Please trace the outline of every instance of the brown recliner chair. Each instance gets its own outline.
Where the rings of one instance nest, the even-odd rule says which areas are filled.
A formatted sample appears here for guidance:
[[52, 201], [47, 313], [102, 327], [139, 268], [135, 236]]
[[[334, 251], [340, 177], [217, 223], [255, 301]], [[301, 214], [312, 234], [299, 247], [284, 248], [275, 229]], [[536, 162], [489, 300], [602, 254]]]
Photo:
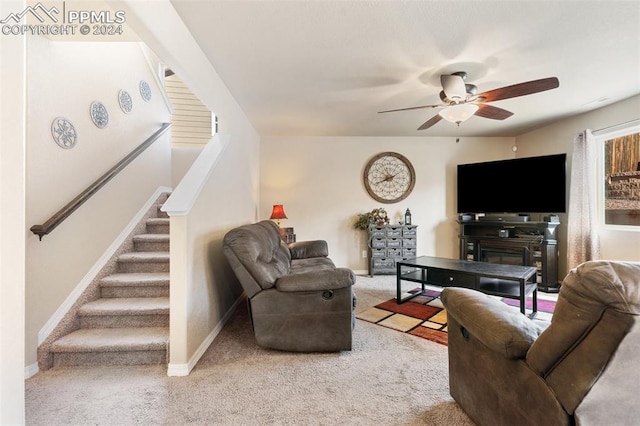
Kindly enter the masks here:
[[469, 289], [449, 288], [442, 291], [441, 299], [448, 313], [450, 393], [465, 412], [479, 425], [640, 425], [640, 263], [599, 261], [585, 262], [569, 273], [562, 284], [552, 321], [546, 328], [498, 300]]
[[306, 352], [324, 352], [352, 350], [352, 330], [355, 323], [355, 298], [352, 287], [356, 279], [353, 272], [346, 268], [337, 268], [328, 256], [328, 246], [325, 240], [303, 241], [287, 245], [281, 240], [279, 228], [274, 222], [266, 220], [257, 223], [241, 226], [228, 232], [223, 239], [223, 251], [247, 296], [253, 329], [258, 346], [280, 350]]

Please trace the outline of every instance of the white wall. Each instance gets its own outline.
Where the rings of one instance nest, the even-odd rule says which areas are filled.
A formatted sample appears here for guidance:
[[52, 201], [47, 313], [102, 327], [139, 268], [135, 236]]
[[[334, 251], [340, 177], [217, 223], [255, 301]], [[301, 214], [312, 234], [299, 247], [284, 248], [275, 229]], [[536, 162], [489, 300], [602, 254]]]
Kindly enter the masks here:
[[[213, 170], [188, 216], [171, 217], [172, 243], [171, 338], [170, 369], [171, 374], [186, 374], [196, 361], [203, 344], [222, 326], [223, 318], [229, 313], [241, 292], [239, 283], [228, 270], [221, 251], [221, 242], [226, 231], [238, 225], [253, 222], [257, 216], [259, 201], [259, 174], [260, 138], [246, 116], [195, 41], [169, 1], [163, 0], [154, 2], [110, 1], [114, 8], [126, 11], [127, 22], [160, 59], [178, 75], [198, 98], [219, 117], [219, 134], [230, 135], [231, 141], [217, 165]], [[174, 179], [182, 175], [193, 157], [194, 151], [173, 150], [178, 157], [173, 165]], [[182, 254], [180, 270], [174, 267], [174, 251]], [[174, 297], [178, 286], [185, 286], [178, 292], [186, 297]], [[178, 226], [183, 230], [179, 235], [174, 235]], [[180, 250], [173, 250], [179, 239]], [[174, 276], [183, 277], [180, 281], [174, 282]]]
[[[569, 187], [571, 160], [574, 139], [577, 134], [586, 129], [597, 130], [636, 119], [640, 118], [640, 96], [635, 96], [599, 109], [561, 120], [548, 126], [527, 133], [517, 137], [518, 157], [525, 157], [566, 152], [568, 157], [567, 189]], [[600, 230], [601, 244], [601, 254], [604, 259], [640, 261], [640, 231], [626, 231]], [[559, 248], [560, 252], [559, 265], [559, 277], [563, 277], [567, 272], [566, 260], [567, 252], [566, 239], [567, 221], [571, 219], [565, 214], [559, 216], [562, 224], [559, 228]]]
[[[19, 425], [25, 423], [24, 372], [25, 368], [25, 239], [25, 152], [26, 58], [26, 41], [24, 36], [0, 36], [0, 236], [0, 425]], [[24, 1], [2, 1], [0, 5], [0, 16], [6, 17], [9, 13], [24, 10]]]
[[172, 146], [171, 152], [172, 162], [172, 187], [176, 187], [202, 151], [203, 147], [198, 146], [198, 147], [193, 146], [189, 147], [181, 146]]
[[[26, 228], [42, 223], [113, 166], [158, 129], [162, 123], [171, 120], [152, 71], [138, 43], [58, 42], [35, 36], [28, 38], [28, 78], [27, 199]], [[171, 171], [169, 138], [168, 133], [149, 148], [87, 202], [42, 240], [28, 231], [26, 244], [27, 258], [26, 310], [27, 314], [26, 341], [26, 364], [35, 364], [38, 332], [133, 217], [159, 186], [170, 186]], [[51, 139], [51, 122], [58, 115], [72, 120], [78, 135], [77, 145], [71, 149], [62, 149]], [[93, 100], [102, 101], [109, 113], [109, 124], [101, 130], [91, 122], [89, 107]], [[126, 114], [119, 108], [117, 95], [120, 89], [128, 90], [133, 99], [133, 112]], [[138, 87], [140, 80], [148, 81], [153, 94], [150, 102], [143, 102]]]
[[[367, 263], [361, 254], [366, 248], [366, 232], [352, 228], [358, 215], [378, 207], [385, 207], [393, 223], [397, 223], [408, 207], [412, 211], [412, 222], [418, 225], [418, 254], [457, 258], [459, 254], [458, 230], [456, 208], [456, 165], [462, 163], [512, 158], [513, 138], [462, 138], [458, 144], [454, 138], [414, 137], [263, 137], [262, 143], [260, 193], [261, 203], [259, 217], [264, 220], [269, 218], [273, 204], [283, 204], [288, 218], [280, 224], [284, 227], [294, 227], [298, 240], [324, 239], [328, 242], [330, 255], [336, 264], [360, 271], [367, 270]], [[396, 204], [384, 205], [374, 200], [367, 194], [362, 182], [363, 170], [367, 161], [374, 155], [386, 151], [396, 151], [411, 160], [416, 173], [416, 185], [408, 198]]]
[[[255, 188], [249, 177], [249, 164], [245, 161], [248, 156], [241, 141], [235, 144], [230, 136], [217, 135], [206, 147], [163, 207], [171, 217], [171, 339], [169, 375], [187, 375], [227, 320], [236, 304], [240, 302], [242, 291], [222, 252], [222, 239], [229, 229], [247, 222], [241, 219], [245, 212], [253, 209], [255, 201], [250, 198], [238, 199], [237, 194], [256, 194]], [[220, 185], [230, 176], [238, 176], [234, 185]], [[220, 200], [230, 200], [222, 210]]]

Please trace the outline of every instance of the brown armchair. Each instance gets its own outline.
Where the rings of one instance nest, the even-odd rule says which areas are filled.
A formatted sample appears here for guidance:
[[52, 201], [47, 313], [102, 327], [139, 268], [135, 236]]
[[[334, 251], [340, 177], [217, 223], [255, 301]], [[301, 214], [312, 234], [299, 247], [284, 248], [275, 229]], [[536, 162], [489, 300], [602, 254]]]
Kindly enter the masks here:
[[450, 393], [466, 413], [479, 425], [610, 425], [640, 424], [640, 278], [640, 263], [594, 261], [585, 263], [570, 272], [562, 284], [554, 314], [550, 325], [531, 320], [498, 300], [469, 289], [449, 288], [443, 290], [441, 297], [448, 314]]

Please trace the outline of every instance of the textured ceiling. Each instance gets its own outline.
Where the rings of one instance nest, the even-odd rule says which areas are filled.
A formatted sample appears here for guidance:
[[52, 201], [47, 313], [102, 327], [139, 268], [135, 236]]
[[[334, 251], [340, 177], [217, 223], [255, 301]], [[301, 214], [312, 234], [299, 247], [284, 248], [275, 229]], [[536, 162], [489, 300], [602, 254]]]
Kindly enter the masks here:
[[[595, 109], [640, 93], [640, 1], [322, 1], [244, 1], [202, 1], [172, 0], [173, 5], [217, 71], [261, 135], [392, 136], [512, 136], [561, 118]], [[558, 89], [513, 99], [491, 103], [515, 114], [503, 121], [474, 117], [458, 126], [444, 120], [424, 131], [415, 130], [438, 111], [430, 109], [381, 114], [376, 111], [439, 103], [440, 75], [465, 70], [468, 75], [467, 82], [477, 85], [480, 92], [531, 80], [555, 76], [561, 81]]]

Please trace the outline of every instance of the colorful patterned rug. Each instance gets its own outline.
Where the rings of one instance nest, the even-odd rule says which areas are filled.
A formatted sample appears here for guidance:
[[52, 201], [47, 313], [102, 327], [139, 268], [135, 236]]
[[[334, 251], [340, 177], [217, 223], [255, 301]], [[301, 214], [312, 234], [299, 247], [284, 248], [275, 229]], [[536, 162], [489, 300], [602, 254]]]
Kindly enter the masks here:
[[[426, 290], [422, 292], [419, 288], [409, 291], [414, 294], [420, 292], [421, 294], [402, 304], [396, 304], [396, 297], [379, 304], [356, 315], [358, 319], [417, 336], [445, 345], [448, 343], [447, 326], [447, 313], [439, 298], [441, 291], [433, 290]], [[536, 318], [550, 320], [552, 314], [555, 307], [555, 301], [538, 299], [538, 313]], [[505, 303], [519, 310], [519, 301], [514, 299], [501, 299]], [[528, 298], [526, 302], [527, 309], [532, 309], [532, 299]]]

